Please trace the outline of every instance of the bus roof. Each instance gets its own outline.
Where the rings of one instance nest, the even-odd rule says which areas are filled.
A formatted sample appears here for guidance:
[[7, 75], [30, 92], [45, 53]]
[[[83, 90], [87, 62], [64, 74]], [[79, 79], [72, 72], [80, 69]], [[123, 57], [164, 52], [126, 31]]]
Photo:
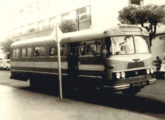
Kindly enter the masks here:
[[28, 39], [16, 41], [15, 42], [11, 44], [11, 48], [23, 47], [27, 47], [39, 45], [40, 45], [55, 44], [56, 44], [56, 43], [52, 36], [45, 36], [47, 37], [43, 37]]
[[[69, 43], [85, 41], [90, 40], [102, 39], [106, 37], [113, 36], [131, 35], [143, 35], [148, 36], [148, 32], [144, 29], [141, 27], [129, 25], [122, 25], [107, 29], [91, 29], [79, 31], [76, 32], [64, 33], [61, 38], [61, 43]], [[16, 41], [11, 45], [11, 48], [22, 47], [34, 46], [38, 45], [55, 44], [56, 44], [56, 41], [52, 34], [49, 36], [36, 38], [28, 39], [24, 40]]]

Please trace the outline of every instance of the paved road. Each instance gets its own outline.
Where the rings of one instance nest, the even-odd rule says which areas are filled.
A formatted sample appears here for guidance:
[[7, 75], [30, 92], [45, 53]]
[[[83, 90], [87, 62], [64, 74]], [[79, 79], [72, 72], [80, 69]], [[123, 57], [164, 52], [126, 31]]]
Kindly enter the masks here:
[[65, 99], [62, 101], [59, 100], [58, 94], [55, 90], [51, 89], [47, 90], [47, 89], [42, 90], [38, 89], [33, 90], [29, 88], [29, 83], [25, 82], [9, 80], [10, 72], [6, 71], [0, 71], [0, 118], [3, 120], [49, 120], [53, 119], [64, 120], [133, 120], [154, 120], [158, 119], [161, 120], [165, 120], [165, 90], [164, 83], [165, 85], [165, 80], [160, 80], [154, 85], [144, 88], [141, 93], [139, 93], [136, 97], [132, 98], [126, 98], [120, 95], [110, 95], [107, 93], [101, 95], [96, 93], [98, 91], [92, 92], [87, 92], [87, 91], [79, 93], [74, 93], [70, 94], [66, 92], [64, 93]]

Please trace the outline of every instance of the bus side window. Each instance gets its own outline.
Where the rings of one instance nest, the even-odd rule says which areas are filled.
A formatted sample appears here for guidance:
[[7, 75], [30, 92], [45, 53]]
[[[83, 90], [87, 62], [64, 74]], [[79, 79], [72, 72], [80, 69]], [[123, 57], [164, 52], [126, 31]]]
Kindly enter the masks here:
[[35, 57], [40, 56], [45, 56], [46, 54], [46, 50], [44, 46], [36, 46], [34, 50], [34, 55]]
[[26, 57], [27, 56], [27, 52], [26, 48], [22, 48], [22, 57]]
[[66, 55], [65, 51], [66, 53], [66, 46], [67, 45], [63, 44], [61, 46], [61, 56], [65, 56]]
[[88, 44], [86, 47], [86, 55], [94, 55], [94, 45], [92, 44]]
[[16, 58], [20, 57], [20, 50], [17, 48], [18, 49], [14, 49], [13, 53], [14, 52], [13, 56], [14, 54], [14, 58]]
[[40, 46], [39, 48], [38, 46], [34, 48], [34, 55], [35, 57], [39, 56], [39, 54]]
[[56, 56], [57, 54], [57, 47], [55, 46], [51, 46], [49, 50], [49, 56]]
[[39, 56], [45, 56], [46, 54], [46, 50], [44, 46], [41, 46], [40, 49]]
[[97, 56], [101, 55], [102, 42], [99, 40], [97, 41], [91, 41], [84, 43], [81, 44], [80, 49], [80, 55], [83, 55], [81, 56], [86, 55], [92, 55]]
[[32, 53], [32, 48], [27, 48], [27, 57], [31, 57]]

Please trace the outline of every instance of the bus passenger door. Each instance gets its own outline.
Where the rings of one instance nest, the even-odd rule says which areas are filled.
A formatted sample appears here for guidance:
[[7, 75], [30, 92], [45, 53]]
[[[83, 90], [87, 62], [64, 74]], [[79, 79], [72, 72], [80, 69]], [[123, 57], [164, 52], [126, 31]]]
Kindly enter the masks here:
[[78, 45], [75, 43], [71, 43], [70, 45], [69, 43], [69, 47], [68, 62], [68, 72], [69, 78], [73, 80], [77, 77], [78, 73]]

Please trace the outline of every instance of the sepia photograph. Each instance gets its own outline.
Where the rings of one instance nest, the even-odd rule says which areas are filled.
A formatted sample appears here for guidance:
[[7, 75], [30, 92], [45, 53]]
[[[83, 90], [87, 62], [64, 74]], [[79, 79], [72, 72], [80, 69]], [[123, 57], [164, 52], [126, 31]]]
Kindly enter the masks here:
[[165, 0], [0, 0], [0, 93], [0, 119], [5, 120], [165, 120], [165, 27]]

